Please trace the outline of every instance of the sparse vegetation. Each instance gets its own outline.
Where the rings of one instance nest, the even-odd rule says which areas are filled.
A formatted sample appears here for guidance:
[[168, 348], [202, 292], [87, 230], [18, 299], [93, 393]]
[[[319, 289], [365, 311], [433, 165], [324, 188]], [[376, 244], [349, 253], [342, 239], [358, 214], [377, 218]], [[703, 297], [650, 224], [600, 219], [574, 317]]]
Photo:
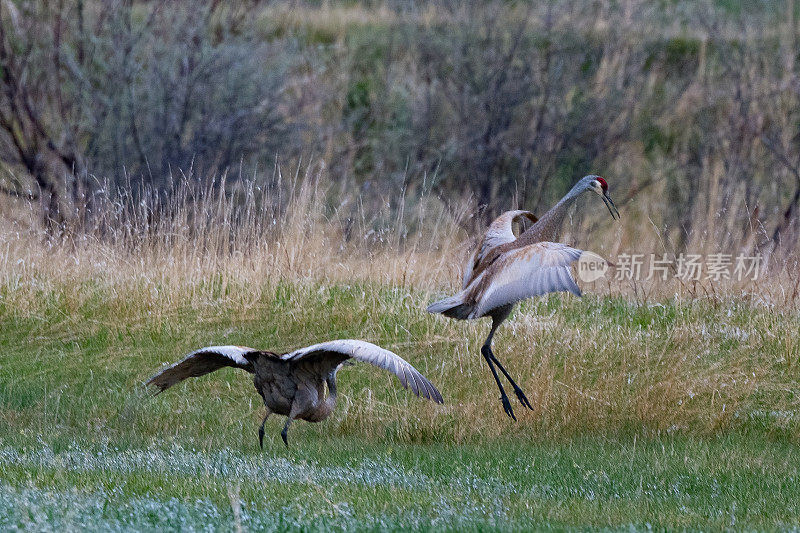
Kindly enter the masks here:
[[783, 242], [781, 256], [794, 252], [800, 190], [796, 154], [798, 10], [795, 3], [711, 2], [558, 2], [402, 3], [298, 2], [286, 3], [98, 2], [86, 0], [51, 3], [2, 0], [0, 24], [0, 212], [47, 227], [51, 235], [78, 232], [100, 212], [93, 204], [112, 189], [150, 187], [166, 195], [183, 174], [206, 184], [224, 177], [229, 188], [274, 166], [276, 158], [287, 168], [309, 160], [324, 162], [330, 182], [357, 195], [369, 219], [398, 209], [401, 189], [407, 199], [431, 194], [473, 203], [479, 215], [466, 222], [473, 230], [501, 211], [518, 206], [539, 211], [561, 196], [578, 177], [593, 172], [608, 176], [619, 203], [627, 209], [624, 237], [639, 241], [651, 226], [657, 227], [669, 252], [695, 250], [712, 241], [730, 249], [771, 253]]

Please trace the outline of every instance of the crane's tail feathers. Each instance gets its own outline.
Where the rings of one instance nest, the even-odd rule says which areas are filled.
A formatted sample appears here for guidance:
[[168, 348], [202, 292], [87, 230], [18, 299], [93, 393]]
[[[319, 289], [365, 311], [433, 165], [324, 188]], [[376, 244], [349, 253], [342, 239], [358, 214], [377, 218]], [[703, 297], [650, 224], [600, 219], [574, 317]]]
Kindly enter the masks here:
[[463, 301], [464, 295], [464, 291], [451, 297], [439, 301], [432, 304], [427, 307], [427, 311], [430, 313], [439, 313], [451, 318], [459, 319], [463, 320], [467, 319], [472, 311], [474, 306], [466, 303]]

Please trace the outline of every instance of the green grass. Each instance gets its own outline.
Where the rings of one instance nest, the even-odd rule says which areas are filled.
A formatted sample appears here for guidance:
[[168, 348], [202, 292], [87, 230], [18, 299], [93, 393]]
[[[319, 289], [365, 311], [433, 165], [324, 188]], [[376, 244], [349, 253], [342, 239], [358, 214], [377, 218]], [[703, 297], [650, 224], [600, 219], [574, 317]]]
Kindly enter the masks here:
[[799, 508], [798, 450], [791, 445], [732, 437], [703, 440], [677, 436], [636, 442], [591, 438], [520, 445], [509, 442], [480, 445], [366, 443], [348, 438], [300, 440], [288, 451], [275, 441], [262, 454], [253, 445], [208, 451], [161, 443], [145, 448], [119, 448], [101, 443], [49, 446], [42, 441], [0, 448], [3, 484], [0, 488], [0, 526], [33, 526], [88, 523], [92, 527], [204, 527], [231, 528], [235, 520], [232, 503], [240, 505], [245, 528], [294, 527], [361, 529], [494, 529], [557, 528], [581, 526], [623, 528], [676, 528], [773, 527], [796, 524]]
[[[673, 300], [638, 306], [620, 298], [555, 296], [523, 305], [497, 335], [496, 354], [519, 379], [537, 408], [513, 423], [503, 415], [489, 373], [477, 352], [489, 324], [455, 322], [420, 311], [436, 295], [422, 290], [365, 283], [337, 284], [229, 281], [224, 275], [186, 284], [104, 278], [37, 281], [35, 274], [25, 283], [0, 288], [0, 529], [235, 529], [304, 529], [457, 530], [597, 528], [775, 529], [800, 526], [800, 487], [796, 385], [799, 375], [795, 340], [800, 324], [798, 316], [741, 299], [714, 302]], [[264, 410], [247, 374], [226, 369], [152, 397], [140, 385], [156, 370], [195, 348], [214, 343], [235, 343], [280, 350], [340, 337], [359, 337], [379, 343], [403, 355], [441, 388], [447, 405], [435, 406], [403, 391], [392, 376], [362, 364], [340, 373], [341, 398], [334, 416], [320, 424], [295, 423], [289, 435], [291, 448], [285, 449], [280, 439], [281, 417], [269, 420], [264, 451], [258, 450], [256, 430]]]

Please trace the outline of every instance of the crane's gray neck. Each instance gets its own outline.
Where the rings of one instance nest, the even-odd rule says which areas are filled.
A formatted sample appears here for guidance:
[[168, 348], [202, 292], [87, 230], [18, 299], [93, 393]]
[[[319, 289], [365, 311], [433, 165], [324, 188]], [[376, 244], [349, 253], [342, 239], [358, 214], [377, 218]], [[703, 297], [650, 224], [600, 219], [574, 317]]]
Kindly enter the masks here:
[[570, 207], [575, 201], [588, 187], [585, 178], [576, 183], [570, 191], [555, 205], [544, 214], [526, 233], [530, 233], [528, 237], [535, 241], [553, 241], [557, 240], [565, 217]]

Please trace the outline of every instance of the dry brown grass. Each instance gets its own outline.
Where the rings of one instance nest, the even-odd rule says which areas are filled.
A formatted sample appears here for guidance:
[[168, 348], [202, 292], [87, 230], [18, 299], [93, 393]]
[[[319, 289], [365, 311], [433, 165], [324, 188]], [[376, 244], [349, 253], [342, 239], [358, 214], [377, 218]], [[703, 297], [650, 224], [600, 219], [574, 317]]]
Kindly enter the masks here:
[[[287, 349], [334, 335], [356, 336], [382, 344], [406, 356], [444, 391], [447, 406], [434, 410], [391, 385], [375, 391], [376, 378], [367, 371], [354, 370], [335, 420], [323, 429], [311, 426], [301, 431], [331, 431], [368, 436], [390, 435], [403, 440], [440, 439], [460, 441], [498, 434], [548, 436], [587, 432], [635, 431], [709, 433], [742, 426], [797, 436], [795, 385], [798, 375], [797, 274], [786, 268], [773, 270], [754, 283], [613, 282], [585, 284], [585, 299], [555, 296], [524, 305], [498, 333], [494, 350], [527, 391], [535, 410], [521, 415], [519, 425], [507, 424], [479, 350], [489, 327], [485, 321], [459, 322], [424, 313], [425, 304], [457, 287], [470, 240], [459, 227], [469, 214], [467, 207], [447, 205], [435, 197], [409, 199], [402, 215], [368, 220], [359, 212], [357, 199], [337, 195], [318, 174], [308, 173], [306, 178], [259, 191], [255, 184], [221, 197], [213, 186], [203, 190], [182, 189], [171, 203], [156, 210], [153, 203], [141, 202], [134, 208], [108, 200], [93, 230], [79, 240], [54, 245], [32, 230], [5, 228], [0, 239], [0, 303], [7, 322], [36, 321], [41, 342], [80, 343], [103, 329], [135, 336], [166, 329], [174, 346], [160, 346], [168, 355], [150, 355], [128, 378], [131, 387], [155, 367], [197, 345], [225, 340]], [[583, 238], [601, 251], [635, 246], [624, 220], [612, 229], [611, 221], [598, 217], [597, 238]], [[105, 364], [131, 364], [123, 338], [106, 347]], [[216, 390], [225, 402], [247, 401], [251, 392], [246, 384], [240, 389]], [[570, 228], [572, 236], [596, 223], [589, 216]], [[167, 416], [160, 430], [180, 431]]]

